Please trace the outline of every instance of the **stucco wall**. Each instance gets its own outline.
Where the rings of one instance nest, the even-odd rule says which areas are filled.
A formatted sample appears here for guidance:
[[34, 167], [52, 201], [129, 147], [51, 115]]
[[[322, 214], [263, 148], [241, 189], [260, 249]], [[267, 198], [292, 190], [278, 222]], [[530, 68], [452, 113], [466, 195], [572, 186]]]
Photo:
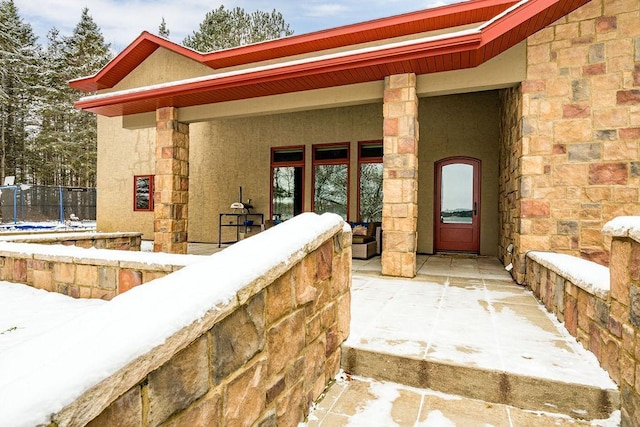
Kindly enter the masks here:
[[191, 78], [207, 75], [212, 73], [212, 69], [204, 65], [178, 54], [163, 48], [159, 48], [153, 53], [134, 70], [121, 81], [112, 89], [103, 91], [105, 92], [123, 90]]
[[230, 204], [238, 200], [239, 186], [243, 187], [243, 199], [252, 198], [253, 211], [263, 213], [268, 219], [270, 204], [270, 148], [279, 146], [306, 145], [304, 209], [311, 210], [311, 145], [316, 144], [350, 142], [351, 152], [351, 174], [349, 220], [355, 220], [357, 216], [357, 177], [355, 173], [357, 166], [357, 141], [382, 139], [382, 104], [372, 104], [359, 106], [256, 117], [190, 124], [190, 176], [189, 241], [218, 242], [218, 213], [230, 211]]
[[155, 173], [155, 129], [128, 130], [122, 128], [122, 119], [98, 116], [98, 144], [97, 177], [98, 182], [97, 201], [97, 229], [104, 232], [127, 231], [138, 231], [144, 233], [144, 238], [153, 238], [153, 212], [133, 212], [133, 175], [146, 175]]
[[420, 138], [419, 145], [418, 252], [433, 253], [434, 201], [434, 162], [444, 158], [454, 156], [466, 156], [481, 159], [481, 213], [480, 254], [485, 255], [496, 255], [498, 242], [498, 184], [499, 100], [497, 91], [428, 98], [421, 98], [419, 106]]

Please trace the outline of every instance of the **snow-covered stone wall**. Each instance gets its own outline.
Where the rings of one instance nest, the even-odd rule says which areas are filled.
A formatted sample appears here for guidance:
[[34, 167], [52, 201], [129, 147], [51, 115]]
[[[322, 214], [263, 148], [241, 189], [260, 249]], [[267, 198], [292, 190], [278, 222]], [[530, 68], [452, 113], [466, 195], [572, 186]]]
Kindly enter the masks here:
[[568, 255], [540, 252], [527, 253], [526, 283], [551, 312], [564, 322], [567, 330], [598, 358], [602, 366], [621, 389], [623, 425], [640, 425], [640, 217], [619, 217], [605, 224], [602, 233], [612, 238], [609, 268]]
[[117, 232], [107, 233], [91, 231], [83, 232], [38, 232], [30, 231], [28, 232], [9, 232], [0, 234], [0, 241], [20, 243], [55, 244], [63, 244], [69, 246], [76, 246], [84, 248], [110, 249], [115, 250], [140, 251], [141, 247], [142, 233], [138, 232]]
[[[167, 275], [204, 258], [196, 255], [185, 255], [155, 254], [130, 250], [86, 249], [82, 247], [57, 244], [15, 243], [8, 241], [0, 241], [0, 280], [25, 284], [36, 288], [59, 293], [77, 298], [97, 298], [109, 300], [139, 285]], [[95, 242], [95, 239], [81, 239], [80, 242]]]
[[0, 425], [22, 426], [45, 425], [205, 425], [297, 425], [309, 411], [310, 403], [320, 395], [328, 382], [339, 370], [341, 355], [340, 345], [350, 333], [351, 231], [338, 215], [305, 213], [164, 277], [135, 288], [83, 313], [82, 317], [10, 347], [0, 355]]

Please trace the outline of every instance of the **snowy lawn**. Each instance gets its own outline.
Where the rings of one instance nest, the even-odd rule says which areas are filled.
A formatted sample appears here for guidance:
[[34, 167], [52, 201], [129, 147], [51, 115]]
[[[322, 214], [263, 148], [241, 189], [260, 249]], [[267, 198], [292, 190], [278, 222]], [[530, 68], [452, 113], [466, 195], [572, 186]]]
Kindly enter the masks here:
[[37, 289], [25, 285], [6, 282], [0, 282], [0, 355], [8, 350], [25, 342], [43, 335], [67, 323], [75, 321], [86, 313], [106, 303], [106, 301], [95, 299], [76, 299], [60, 294]]

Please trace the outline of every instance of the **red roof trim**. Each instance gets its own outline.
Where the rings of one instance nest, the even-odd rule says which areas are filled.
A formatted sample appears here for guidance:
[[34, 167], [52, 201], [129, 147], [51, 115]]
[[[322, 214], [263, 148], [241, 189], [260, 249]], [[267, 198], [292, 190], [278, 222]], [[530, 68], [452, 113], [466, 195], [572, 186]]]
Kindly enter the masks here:
[[[403, 43], [396, 43], [369, 49], [357, 49], [337, 55], [318, 56], [314, 59], [287, 62], [266, 67], [238, 71], [145, 88], [83, 99], [75, 104], [79, 108], [109, 116], [125, 115], [153, 111], [159, 107], [168, 106], [183, 107], [345, 85], [380, 80], [389, 75], [410, 72], [422, 74], [474, 67], [497, 55], [589, 1], [585, 0], [530, 0], [506, 12], [501, 12], [486, 24], [478, 27], [478, 32], [465, 31], [437, 37], [430, 37]], [[201, 55], [185, 48], [185, 55]]]
[[276, 80], [285, 80], [325, 73], [376, 66], [390, 62], [409, 60], [427, 55], [434, 56], [443, 51], [449, 52], [466, 50], [480, 45], [481, 39], [479, 34], [459, 36], [455, 39], [448, 39], [433, 41], [427, 41], [419, 44], [361, 53], [356, 55], [326, 59], [318, 62], [305, 63], [227, 76], [202, 79], [171, 86], [159, 85], [143, 91], [134, 91], [102, 98], [89, 98], [76, 103], [77, 107], [91, 111], [111, 104], [144, 101], [159, 98], [165, 98], [196, 93], [203, 90], [226, 89], [239, 86], [265, 83]]
[[92, 76], [76, 79], [69, 82], [70, 87], [87, 92], [113, 87], [137, 67], [158, 48], [162, 47], [179, 54], [202, 63], [203, 54], [187, 48], [155, 35], [149, 33], [145, 31], [141, 34], [126, 48], [97, 73]]
[[[439, 30], [486, 21], [517, 3], [517, 0], [474, 0], [413, 12], [311, 33], [288, 37], [269, 41], [205, 54], [204, 63], [214, 68], [221, 68], [300, 54], [397, 37], [424, 32]], [[419, 27], [419, 31], [401, 28], [413, 26]], [[246, 62], [244, 58], [252, 58]]]
[[515, 4], [517, 0], [471, 0], [460, 3], [429, 9], [321, 31], [278, 39], [205, 54], [197, 52], [155, 35], [144, 32], [108, 64], [95, 75], [74, 80], [69, 83], [71, 87], [88, 92], [113, 87], [138, 66], [160, 46], [215, 69], [228, 67], [313, 52], [413, 34], [486, 21]]

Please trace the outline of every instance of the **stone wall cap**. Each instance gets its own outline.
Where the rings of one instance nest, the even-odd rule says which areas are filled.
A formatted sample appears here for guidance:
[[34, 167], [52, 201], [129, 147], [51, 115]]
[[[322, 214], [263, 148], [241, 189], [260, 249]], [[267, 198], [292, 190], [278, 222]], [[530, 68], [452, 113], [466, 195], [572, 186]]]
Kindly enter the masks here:
[[193, 255], [158, 253], [121, 250], [86, 248], [58, 244], [54, 245], [0, 241], [0, 251], [8, 256], [24, 257], [33, 257], [37, 259], [53, 261], [70, 262], [79, 264], [112, 265], [116, 263], [132, 263], [139, 267], [145, 265], [152, 266], [164, 265], [183, 267], [205, 259], [204, 255]]
[[610, 290], [610, 272], [608, 268], [594, 262], [582, 259], [571, 255], [551, 252], [532, 251], [527, 253], [527, 257], [537, 262], [543, 266], [553, 271], [587, 292], [605, 300], [608, 298]]
[[33, 233], [29, 234], [22, 233], [10, 234], [0, 234], [0, 241], [5, 241], [25, 243], [34, 242], [32, 243], [45, 242], [58, 242], [82, 240], [93, 240], [109, 238], [121, 238], [140, 237], [144, 234], [140, 232], [98, 232], [94, 231], [74, 232], [64, 231], [66, 232]]
[[640, 216], [621, 216], [613, 219], [605, 224], [602, 231], [604, 235], [615, 237], [628, 237], [640, 243]]

